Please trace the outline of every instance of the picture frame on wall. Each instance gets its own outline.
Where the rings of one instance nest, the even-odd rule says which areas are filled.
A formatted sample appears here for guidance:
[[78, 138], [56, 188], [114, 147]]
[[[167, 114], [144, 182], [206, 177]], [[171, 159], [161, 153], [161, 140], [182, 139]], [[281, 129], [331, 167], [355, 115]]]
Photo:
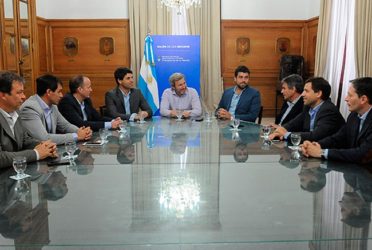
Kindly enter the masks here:
[[66, 37], [64, 39], [63, 48], [64, 54], [67, 56], [71, 56], [69, 57], [76, 56], [78, 53], [79, 48], [78, 39], [75, 37]]
[[285, 37], [282, 37], [277, 39], [276, 48], [276, 52], [280, 54], [288, 54], [290, 50], [290, 39]]
[[243, 56], [249, 54], [250, 50], [250, 39], [246, 37], [240, 37], [236, 39], [236, 53], [239, 55]]
[[114, 53], [114, 39], [111, 37], [101, 37], [99, 41], [99, 48], [100, 54], [107, 56], [108, 56]]

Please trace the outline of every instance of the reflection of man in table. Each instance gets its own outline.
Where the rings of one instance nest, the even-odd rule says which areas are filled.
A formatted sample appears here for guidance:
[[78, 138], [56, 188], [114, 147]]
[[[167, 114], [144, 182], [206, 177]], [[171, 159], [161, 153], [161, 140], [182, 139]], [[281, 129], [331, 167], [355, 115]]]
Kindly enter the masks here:
[[115, 141], [117, 142], [119, 146], [117, 154], [117, 159], [120, 164], [130, 164], [134, 162], [135, 160], [135, 148], [134, 144], [141, 141], [145, 133], [144, 127], [140, 127], [133, 125], [135, 126], [129, 126], [126, 128], [128, 132], [124, 133], [119, 133], [118, 132], [117, 137], [113, 137], [108, 140]]
[[318, 192], [322, 189], [323, 189], [326, 184], [326, 173], [330, 171], [329, 170], [323, 169], [320, 167], [320, 162], [318, 161], [304, 161], [302, 164], [300, 172], [298, 175], [300, 179], [300, 183], [301, 188], [307, 191], [314, 193]]
[[234, 160], [237, 162], [246, 162], [248, 158], [248, 147], [247, 143], [242, 142], [238, 142], [235, 147], [234, 152]]
[[174, 73], [170, 76], [169, 81], [171, 85], [171, 88], [168, 88], [163, 92], [160, 105], [160, 115], [167, 117], [177, 117], [177, 113], [176, 110], [182, 110], [182, 114], [184, 118], [195, 117], [200, 116], [202, 112], [200, 100], [197, 92], [194, 88], [188, 87], [186, 83], [185, 76], [181, 73]]
[[170, 151], [174, 153], [175, 154], [181, 154], [185, 153], [187, 147], [187, 143], [188, 135], [185, 133], [175, 133], [173, 134], [172, 135], [172, 139], [170, 147]]

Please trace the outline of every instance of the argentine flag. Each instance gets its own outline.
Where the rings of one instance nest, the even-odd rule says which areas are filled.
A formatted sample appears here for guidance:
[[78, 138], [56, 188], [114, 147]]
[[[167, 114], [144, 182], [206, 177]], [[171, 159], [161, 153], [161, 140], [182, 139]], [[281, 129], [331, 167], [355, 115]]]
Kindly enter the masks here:
[[138, 86], [152, 110], [154, 115], [159, 109], [159, 95], [158, 90], [157, 77], [155, 67], [155, 60], [152, 46], [153, 42], [152, 38], [148, 35], [145, 39], [144, 56], [141, 65]]

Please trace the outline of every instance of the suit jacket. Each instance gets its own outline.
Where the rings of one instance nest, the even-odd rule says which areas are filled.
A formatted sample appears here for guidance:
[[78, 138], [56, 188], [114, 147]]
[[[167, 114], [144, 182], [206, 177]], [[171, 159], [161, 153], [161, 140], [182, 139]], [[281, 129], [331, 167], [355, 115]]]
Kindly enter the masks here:
[[[303, 97], [300, 97], [299, 99], [292, 108], [285, 118], [281, 124], [283, 125], [295, 118], [295, 117], [303, 111], [304, 106]], [[282, 106], [281, 110], [279, 114], [276, 118], [275, 120], [275, 124], [279, 124], [282, 118], [288, 107], [288, 105], [286, 101], [285, 101]]]
[[318, 141], [330, 135], [335, 133], [343, 126], [345, 122], [337, 107], [328, 98], [321, 106], [316, 115], [314, 123], [314, 129], [310, 133], [310, 118], [309, 111], [310, 107], [306, 106], [302, 112], [292, 120], [283, 126], [287, 131], [292, 132], [300, 132], [302, 141], [307, 140], [314, 141]]
[[77, 127], [88, 126], [94, 131], [98, 131], [100, 128], [104, 128], [105, 121], [109, 121], [109, 119], [103, 119], [93, 106], [90, 98], [88, 98], [83, 101], [85, 106], [85, 112], [87, 116], [87, 120], [85, 122], [83, 118], [83, 113], [82, 113], [80, 104], [72, 94], [68, 93], [61, 100], [58, 105], [58, 108], [62, 115], [72, 124], [76, 125]]
[[[255, 88], [247, 87], [242, 93], [236, 108], [235, 113], [235, 117], [241, 120], [253, 122], [257, 119], [261, 107], [260, 94]], [[220, 107], [228, 111], [229, 110], [234, 93], [234, 87], [224, 90], [224, 92], [217, 108], [216, 113]]]
[[[126, 114], [125, 110], [124, 101], [124, 97], [121, 90], [117, 87], [106, 93], [105, 98], [106, 110], [107, 114], [110, 118], [114, 118], [119, 117], [124, 120], [129, 120], [130, 116]], [[152, 111], [150, 107], [139, 89], [132, 89], [130, 95], [130, 114], [137, 113], [141, 110], [146, 111], [149, 115], [149, 119], [152, 115]]]
[[25, 156], [28, 163], [29, 162], [36, 161], [37, 157], [36, 152], [32, 149], [40, 142], [32, 138], [27, 134], [22, 124], [20, 117], [17, 120], [14, 127], [14, 137], [7, 122], [5, 117], [0, 113], [0, 168], [4, 167], [8, 167], [12, 166], [12, 161], [15, 156]]
[[351, 162], [362, 163], [368, 163], [372, 162], [372, 111], [370, 111], [364, 123], [361, 131], [359, 133], [359, 119], [357, 113], [353, 112], [348, 116], [347, 122], [338, 132], [319, 141], [322, 148], [328, 148], [328, 160], [335, 160]]
[[52, 124], [51, 133], [48, 133], [47, 129], [46, 120], [44, 112], [37, 99], [37, 95], [33, 95], [26, 100], [22, 105], [20, 109], [20, 117], [23, 121], [23, 125], [31, 136], [39, 140], [51, 140], [57, 144], [63, 144], [69, 141], [74, 141], [73, 133], [76, 133], [79, 128], [74, 125], [69, 123], [61, 114], [58, 109], [56, 105], [52, 105], [52, 115], [51, 113]]

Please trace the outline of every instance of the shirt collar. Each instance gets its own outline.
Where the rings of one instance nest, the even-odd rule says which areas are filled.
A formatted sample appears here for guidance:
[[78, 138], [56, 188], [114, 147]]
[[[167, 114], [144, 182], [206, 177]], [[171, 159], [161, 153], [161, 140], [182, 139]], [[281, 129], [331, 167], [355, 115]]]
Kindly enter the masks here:
[[43, 99], [38, 95], [36, 95], [37, 100], [39, 103], [42, 109], [47, 112], [51, 110], [51, 106], [47, 105]]
[[19, 116], [19, 114], [15, 111], [14, 111], [10, 113], [7, 112], [0, 108], [0, 113], [7, 119], [12, 119], [14, 125], [17, 120]]
[[298, 102], [301, 97], [301, 95], [300, 95], [292, 102], [290, 102], [290, 101], [286, 103], [290, 103], [294, 105]]
[[240, 96], [247, 88], [248, 90], [248, 86], [245, 87], [240, 93], [241, 94], [236, 94], [236, 89], [239, 87], [235, 86], [234, 89], [234, 95]]
[[321, 102], [316, 106], [314, 108], [310, 108], [310, 112], [316, 112], [320, 109], [321, 105], [325, 102], [323, 101]]
[[367, 117], [372, 108], [371, 106], [371, 109], [370, 107], [368, 111], [366, 111], [363, 115], [359, 115], [358, 113], [358, 117], [362, 120], [365, 120]]
[[120, 87], [118, 87], [121, 92], [122, 93], [124, 97], [126, 97], [130, 96], [130, 95], [132, 91], [131, 89], [128, 93], [127, 95]]
[[[172, 94], [178, 96], [179, 96], [173, 88], [171, 88]], [[186, 88], [185, 93], [182, 95], [180, 96], [183, 96], [187, 94], [188, 92], [188, 88]]]

